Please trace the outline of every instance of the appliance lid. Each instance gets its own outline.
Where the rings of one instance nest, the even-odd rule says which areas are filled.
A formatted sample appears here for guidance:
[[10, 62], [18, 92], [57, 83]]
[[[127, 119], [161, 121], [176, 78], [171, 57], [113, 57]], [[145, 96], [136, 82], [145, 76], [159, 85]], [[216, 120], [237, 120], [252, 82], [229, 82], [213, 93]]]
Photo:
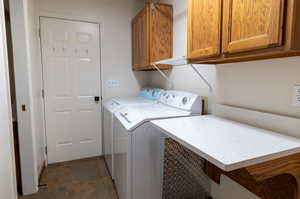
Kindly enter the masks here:
[[148, 105], [139, 105], [128, 107], [124, 107], [120, 109], [115, 112], [115, 116], [122, 124], [126, 129], [126, 130], [131, 131], [133, 130], [142, 124], [151, 120], [162, 119], [167, 118], [184, 117], [189, 116], [192, 114], [191, 112], [182, 110], [167, 106], [163, 104], [159, 103], [154, 103], [156, 104]]
[[104, 107], [111, 112], [113, 112], [122, 106], [117, 102], [112, 99], [109, 100], [105, 101], [104, 103]]
[[142, 118], [142, 115], [140, 111], [136, 109], [124, 108], [119, 111], [119, 115], [123, 118], [129, 123], [131, 124], [138, 120], [140, 118]]
[[114, 100], [114, 101], [122, 105], [127, 105], [134, 104], [143, 103], [147, 104], [148, 103], [153, 103], [156, 101], [148, 99], [147, 99], [143, 97], [117, 97], [112, 99]]

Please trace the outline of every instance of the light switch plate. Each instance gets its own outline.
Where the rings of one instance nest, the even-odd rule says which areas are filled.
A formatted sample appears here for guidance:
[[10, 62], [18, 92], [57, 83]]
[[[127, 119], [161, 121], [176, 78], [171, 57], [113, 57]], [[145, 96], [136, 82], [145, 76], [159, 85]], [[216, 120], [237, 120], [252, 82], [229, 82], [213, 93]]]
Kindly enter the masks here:
[[107, 80], [106, 83], [107, 87], [110, 88], [119, 88], [120, 86], [120, 82], [117, 80]]
[[300, 85], [296, 85], [294, 86], [293, 95], [293, 105], [295, 106], [299, 106], [300, 108]]

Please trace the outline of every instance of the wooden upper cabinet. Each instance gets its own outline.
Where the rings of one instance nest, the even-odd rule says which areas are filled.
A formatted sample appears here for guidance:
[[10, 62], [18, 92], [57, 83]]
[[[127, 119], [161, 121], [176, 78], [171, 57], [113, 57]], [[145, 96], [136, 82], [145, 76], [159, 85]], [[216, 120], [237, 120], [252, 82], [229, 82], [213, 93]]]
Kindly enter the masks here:
[[149, 47], [148, 49], [149, 43], [149, 7], [145, 7], [134, 19], [132, 22], [133, 48], [133, 65], [135, 69], [143, 68], [148, 66], [149, 64], [150, 59], [149, 54]]
[[189, 0], [188, 3], [188, 58], [190, 59], [208, 57], [215, 56], [220, 54], [221, 44], [221, 23], [222, 15], [221, 17], [222, 9], [222, 0]]
[[212, 64], [236, 62], [275, 58], [293, 56], [300, 56], [300, 0], [188, 0], [188, 53], [189, 63], [208, 64]]
[[[133, 61], [133, 70], [152, 70], [154, 69], [151, 63], [157, 61], [165, 59], [172, 58], [173, 46], [172, 44], [173, 40], [173, 9], [171, 5], [158, 3], [154, 9], [149, 2], [146, 5], [132, 21]], [[161, 69], [169, 69], [171, 66], [163, 65], [157, 66]]]
[[281, 46], [282, 44], [282, 36], [284, 12], [284, 0], [224, 0], [223, 17], [223, 52], [228, 53], [242, 52], [259, 49]]

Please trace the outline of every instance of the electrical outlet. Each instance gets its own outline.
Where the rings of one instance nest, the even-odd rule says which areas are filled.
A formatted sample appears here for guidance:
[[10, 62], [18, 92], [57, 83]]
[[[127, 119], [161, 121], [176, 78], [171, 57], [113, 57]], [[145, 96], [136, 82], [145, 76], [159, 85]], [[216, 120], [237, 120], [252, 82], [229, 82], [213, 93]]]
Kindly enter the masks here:
[[300, 85], [296, 85], [294, 86], [293, 97], [293, 105], [296, 106], [300, 106]]

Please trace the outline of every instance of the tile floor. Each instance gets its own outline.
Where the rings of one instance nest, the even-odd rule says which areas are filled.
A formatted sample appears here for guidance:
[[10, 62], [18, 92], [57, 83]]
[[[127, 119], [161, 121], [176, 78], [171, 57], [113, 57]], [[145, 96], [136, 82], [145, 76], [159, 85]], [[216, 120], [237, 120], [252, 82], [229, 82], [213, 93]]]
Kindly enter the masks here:
[[116, 199], [118, 198], [112, 182], [110, 178], [109, 174], [105, 166], [104, 160], [101, 158], [92, 158], [88, 159], [73, 161], [51, 165], [47, 168], [43, 172], [41, 180], [41, 184], [45, 184], [46, 186], [40, 189], [39, 193], [28, 196], [18, 198], [21, 199]]

